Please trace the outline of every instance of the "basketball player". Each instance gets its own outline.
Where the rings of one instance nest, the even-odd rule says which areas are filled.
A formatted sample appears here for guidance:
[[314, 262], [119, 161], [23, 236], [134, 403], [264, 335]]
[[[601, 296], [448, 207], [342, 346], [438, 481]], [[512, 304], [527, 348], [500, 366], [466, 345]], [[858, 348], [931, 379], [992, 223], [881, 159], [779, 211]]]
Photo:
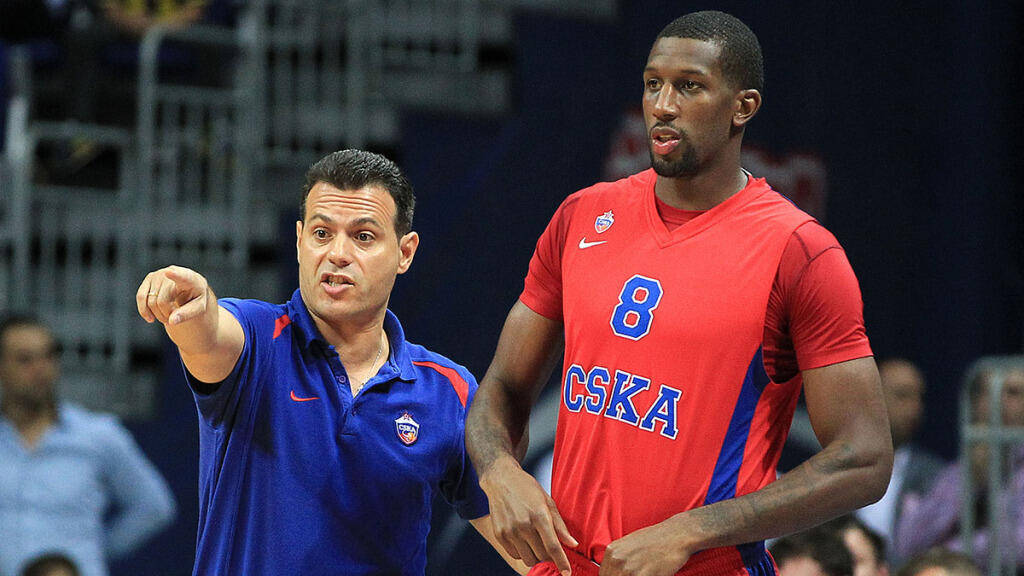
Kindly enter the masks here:
[[[522, 294], [508, 315], [492, 364], [482, 382], [467, 422], [467, 444], [488, 498], [497, 539], [511, 555], [533, 565], [532, 574], [758, 576], [775, 575], [775, 567], [763, 544], [764, 539], [804, 529], [878, 499], [885, 492], [892, 464], [892, 446], [882, 390], [863, 324], [859, 287], [842, 249], [831, 234], [759, 179], [742, 170], [739, 160], [744, 129], [761, 107], [763, 78], [760, 46], [754, 34], [736, 18], [718, 11], [683, 15], [665, 27], [653, 45], [643, 73], [643, 104], [653, 168], [616, 182], [597, 184], [566, 198], [537, 244]], [[551, 497], [518, 464], [531, 405], [564, 348], [564, 362]], [[776, 482], [775, 468], [802, 385], [822, 451]]]

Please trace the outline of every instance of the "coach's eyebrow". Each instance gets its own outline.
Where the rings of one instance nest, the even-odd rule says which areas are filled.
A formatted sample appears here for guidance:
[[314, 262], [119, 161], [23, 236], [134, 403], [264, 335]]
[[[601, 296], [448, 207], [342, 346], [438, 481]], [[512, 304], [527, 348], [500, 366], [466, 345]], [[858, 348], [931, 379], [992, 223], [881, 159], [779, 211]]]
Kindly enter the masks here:
[[330, 224], [334, 224], [335, 220], [324, 214], [320, 213], [315, 213], [308, 217], [309, 221], [318, 220], [324, 221], [326, 223]]
[[382, 226], [376, 218], [369, 216], [364, 216], [352, 221], [351, 225], [356, 226], [364, 225], [369, 224], [374, 225], [379, 227]]

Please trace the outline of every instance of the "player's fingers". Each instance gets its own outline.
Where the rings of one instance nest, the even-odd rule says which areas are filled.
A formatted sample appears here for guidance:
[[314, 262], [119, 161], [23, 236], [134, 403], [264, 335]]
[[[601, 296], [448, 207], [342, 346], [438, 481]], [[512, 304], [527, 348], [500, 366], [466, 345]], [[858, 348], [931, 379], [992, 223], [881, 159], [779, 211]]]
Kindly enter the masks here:
[[533, 555], [528, 543], [518, 536], [510, 533], [509, 537], [500, 540], [508, 553], [513, 558], [522, 560], [526, 565], [531, 566], [537, 563], [537, 558]]
[[578, 547], [579, 543], [570, 533], [565, 523], [552, 500], [549, 503], [549, 510], [552, 516], [552, 521], [558, 540], [570, 547], [574, 548]]
[[543, 548], [543, 552], [545, 557], [552, 561], [563, 575], [568, 575], [571, 571], [567, 556], [559, 541], [554, 522], [554, 517], [547, 522], [538, 527], [539, 536], [541, 540], [540, 544]]
[[543, 557], [542, 553], [537, 553], [544, 549], [540, 546], [539, 539], [536, 545], [532, 543], [527, 539], [521, 539], [515, 542], [515, 543], [520, 555], [520, 559], [529, 566], [532, 566], [540, 562]]
[[511, 541], [510, 539], [503, 537], [496, 529], [495, 533], [495, 537], [498, 543], [510, 557], [517, 559], [521, 559], [517, 549]]
[[546, 561], [553, 562], [562, 574], [569, 574], [570, 568], [568, 559], [556, 536], [549, 517], [534, 519], [534, 528], [529, 534], [527, 540], [535, 557], [541, 562]]
[[195, 318], [205, 313], [207, 307], [205, 295], [201, 295], [194, 298], [170, 313], [169, 320], [172, 325], [180, 324], [187, 321]]

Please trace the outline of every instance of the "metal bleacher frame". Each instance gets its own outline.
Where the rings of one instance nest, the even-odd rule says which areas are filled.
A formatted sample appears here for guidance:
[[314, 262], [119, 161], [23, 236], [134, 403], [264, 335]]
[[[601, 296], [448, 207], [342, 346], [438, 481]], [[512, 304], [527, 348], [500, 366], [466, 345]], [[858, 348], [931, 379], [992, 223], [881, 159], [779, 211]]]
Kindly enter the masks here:
[[[131, 309], [122, 304], [122, 295], [130, 291], [129, 247], [133, 245], [131, 198], [135, 186], [134, 137], [129, 130], [71, 122], [31, 121], [32, 78], [27, 49], [16, 47], [11, 52], [12, 89], [9, 104], [5, 157], [6, 171], [0, 242], [0, 302], [6, 309], [34, 311], [54, 328], [63, 348], [62, 361], [65, 376], [62, 382], [62, 396], [85, 404], [103, 406], [128, 414], [149, 411], [149, 385], [130, 374], [131, 334], [122, 328], [130, 322]], [[118, 185], [113, 189], [33, 184], [34, 155], [42, 143], [68, 143], [79, 137], [118, 152]]]
[[[45, 123], [31, 117], [32, 85], [28, 53], [11, 50], [13, 88], [8, 108], [7, 145], [0, 171], [0, 310], [33, 310], [54, 327], [64, 349], [62, 395], [90, 407], [142, 418], [153, 413], [162, 330], [144, 326], [134, 311], [134, 291], [146, 272], [171, 263], [197, 268], [222, 295], [274, 299], [279, 290], [276, 269], [255, 260], [253, 249], [277, 246], [280, 209], [297, 205], [301, 174], [309, 164], [327, 152], [345, 147], [400, 148], [399, 113], [405, 109], [426, 109], [453, 114], [494, 115], [511, 109], [511, 70], [485, 66], [480, 56], [485, 47], [512, 45], [512, 11], [538, 9], [590, 18], [614, 17], [616, 0], [253, 0], [243, 5], [235, 29], [196, 25], [179, 29], [153, 27], [140, 44], [137, 125], [129, 130], [69, 122]], [[117, 151], [120, 172], [115, 190], [34, 184], [35, 156], [39, 142], [69, 142], [78, 137]], [[170, 43], [188, 49], [214, 50], [223, 56], [224, 74], [214, 86], [178, 84], [161, 74], [161, 50]]]
[[[987, 462], [987, 506], [989, 551], [985, 571], [989, 576], [1011, 576], [1017, 573], [1017, 564], [1023, 551], [1016, 550], [1017, 558], [1006, 554], [1003, 546], [996, 543], [1010, 542], [1010, 550], [1015, 546], [1013, 532], [1018, 527], [1005, 525], [1007, 506], [1018, 506], [1017, 515], [1024, 513], [1024, 502], [1012, 502], [1007, 497], [1007, 484], [1011, 482], [1014, 471], [1004, 469], [1007, 464], [1013, 466], [1014, 458], [1005, 456], [1019, 453], [1024, 447], [1024, 426], [1006, 426], [1002, 421], [1002, 390], [1008, 374], [1012, 372], [1024, 372], [1024, 356], [993, 356], [977, 359], [967, 371], [960, 390], [960, 455], [962, 482], [961, 503], [961, 543], [965, 551], [973, 550], [977, 520], [974, 494], [976, 489], [972, 465], [971, 450], [977, 444], [987, 444], [989, 448]], [[981, 400], [989, 403], [989, 417], [987, 422], [976, 422], [973, 412], [973, 382], [987, 374], [987, 398]]]

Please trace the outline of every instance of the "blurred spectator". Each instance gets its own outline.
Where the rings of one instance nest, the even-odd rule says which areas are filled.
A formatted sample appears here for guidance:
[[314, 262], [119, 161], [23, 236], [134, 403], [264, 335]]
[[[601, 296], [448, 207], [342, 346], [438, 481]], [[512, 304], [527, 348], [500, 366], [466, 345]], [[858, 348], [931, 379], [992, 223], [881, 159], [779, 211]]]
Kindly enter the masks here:
[[22, 571], [20, 576], [78, 576], [81, 574], [71, 559], [64, 555], [55, 553], [41, 556], [28, 563]]
[[854, 568], [853, 558], [840, 536], [836, 531], [827, 527], [820, 526], [806, 531], [779, 538], [771, 545], [770, 552], [776, 563], [779, 576], [853, 576]]
[[[924, 407], [925, 379], [916, 365], [908, 360], [900, 358], [893, 358], [879, 362], [879, 372], [885, 394], [895, 452], [892, 476], [886, 494], [876, 503], [859, 510], [856, 514], [866, 525], [886, 539], [888, 546], [892, 550], [893, 535], [901, 514], [904, 500], [908, 493], [926, 493], [944, 465], [943, 460], [912, 442], [922, 419]], [[890, 551], [889, 559], [895, 566], [901, 563], [900, 557]]]
[[12, 316], [0, 322], [0, 463], [0, 528], [0, 574], [16, 575], [27, 561], [44, 553], [60, 552], [72, 559], [84, 576], [106, 576], [106, 560], [127, 554], [168, 525], [174, 516], [175, 504], [166, 483], [114, 416], [93, 413], [56, 398], [55, 386], [59, 376], [58, 349], [49, 328], [29, 316]]
[[913, 558], [898, 571], [896, 576], [982, 576], [981, 572], [968, 556], [962, 553], [952, 551], [939, 548], [933, 548]]
[[[931, 490], [922, 495], [912, 494], [906, 497], [905, 507], [896, 531], [895, 544], [900, 555], [906, 557], [923, 551], [934, 546], [941, 546], [958, 551], [963, 549], [960, 531], [963, 490], [962, 483], [962, 462], [958, 461], [945, 468], [938, 476]], [[1024, 449], [1019, 445], [999, 455], [1003, 460], [1005, 494], [998, 507], [1002, 514], [1001, 523], [1003, 536], [1002, 555], [1004, 560], [1016, 561], [1018, 568], [1024, 568], [1024, 518], [1020, 512], [1024, 501]], [[994, 519], [989, 518], [988, 470], [989, 446], [984, 443], [976, 443], [970, 449], [970, 465], [975, 491], [972, 495], [976, 519], [972, 550], [967, 551], [979, 565], [986, 566], [990, 547], [989, 529]], [[1014, 370], [1005, 374], [1001, 398], [1002, 424], [1006, 426], [1024, 426], [1024, 371]], [[971, 382], [970, 399], [974, 423], [982, 426], [988, 421], [990, 400], [988, 390], [991, 373], [982, 372]]]
[[856, 516], [852, 514], [848, 514], [831, 521], [821, 527], [826, 530], [832, 530], [839, 534], [851, 555], [854, 563], [853, 576], [889, 576], [890, 572], [888, 563], [886, 559], [886, 543], [883, 537], [869, 527]]

